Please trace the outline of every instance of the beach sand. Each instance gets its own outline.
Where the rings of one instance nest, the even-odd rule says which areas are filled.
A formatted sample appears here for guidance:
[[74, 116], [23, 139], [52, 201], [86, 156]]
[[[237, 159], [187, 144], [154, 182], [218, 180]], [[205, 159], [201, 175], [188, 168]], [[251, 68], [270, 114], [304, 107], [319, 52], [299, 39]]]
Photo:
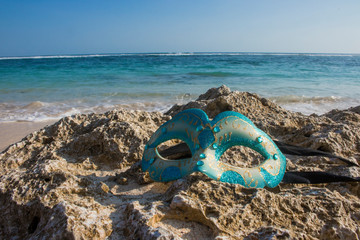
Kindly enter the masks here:
[[25, 136], [46, 126], [54, 123], [57, 120], [49, 120], [51, 121], [31, 122], [10, 122], [0, 123], [0, 153], [4, 150], [10, 145], [19, 141], [25, 137]]

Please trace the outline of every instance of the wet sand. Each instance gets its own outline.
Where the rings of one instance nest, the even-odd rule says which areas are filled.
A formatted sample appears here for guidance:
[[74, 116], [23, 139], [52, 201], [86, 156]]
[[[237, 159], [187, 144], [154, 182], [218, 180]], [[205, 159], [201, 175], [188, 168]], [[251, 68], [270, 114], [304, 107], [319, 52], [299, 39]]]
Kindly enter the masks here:
[[57, 121], [55, 120], [50, 120], [52, 121], [30, 122], [10, 122], [0, 123], [0, 153], [4, 150], [10, 145], [19, 141], [27, 135], [44, 127], [48, 125], [52, 124]]

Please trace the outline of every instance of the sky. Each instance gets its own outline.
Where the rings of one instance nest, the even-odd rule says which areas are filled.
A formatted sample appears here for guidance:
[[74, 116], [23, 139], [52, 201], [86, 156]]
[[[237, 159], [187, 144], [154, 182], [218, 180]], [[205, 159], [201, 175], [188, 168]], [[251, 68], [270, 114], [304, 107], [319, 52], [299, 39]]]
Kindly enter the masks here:
[[24, 56], [70, 54], [123, 53], [176, 52], [279, 52], [312, 53], [360, 53], [360, 0], [199, 0], [44, 0], [0, 0], [0, 56]]

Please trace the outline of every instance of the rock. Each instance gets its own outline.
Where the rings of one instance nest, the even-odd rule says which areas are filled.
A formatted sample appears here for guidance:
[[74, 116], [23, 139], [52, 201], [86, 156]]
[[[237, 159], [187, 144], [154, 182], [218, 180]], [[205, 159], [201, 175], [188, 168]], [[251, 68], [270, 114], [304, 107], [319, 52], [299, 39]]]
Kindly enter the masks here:
[[[209, 90], [194, 101], [184, 105], [175, 105], [166, 114], [124, 110], [113, 111], [102, 114], [76, 115], [64, 118], [53, 125], [27, 136], [21, 141], [7, 148], [0, 156], [0, 239], [360, 239], [360, 183], [338, 183], [311, 185], [297, 184], [282, 184], [272, 189], [246, 189], [239, 185], [217, 182], [200, 173], [195, 173], [182, 179], [167, 183], [154, 182], [139, 167], [145, 145], [154, 131], [163, 123], [180, 111], [193, 107], [202, 108], [211, 118], [223, 111], [237, 111], [247, 116], [260, 128], [276, 139], [292, 144], [318, 149], [346, 157], [359, 164], [360, 157], [360, 106], [344, 110], [334, 110], [321, 116], [314, 115], [308, 116], [288, 111], [256, 94], [232, 91], [226, 86]], [[326, 171], [353, 177], [360, 177], [359, 167], [349, 167], [335, 158], [288, 156], [287, 170], [296, 171]], [[261, 162], [257, 153], [244, 147], [234, 147], [224, 153], [220, 160], [247, 167]]]
[[203, 109], [211, 119], [221, 112], [226, 111], [236, 111], [246, 116], [258, 127], [267, 133], [272, 137], [286, 142], [290, 144], [331, 152], [344, 157], [353, 157], [359, 160], [360, 140], [359, 135], [357, 130], [360, 126], [360, 106], [356, 108], [352, 108], [343, 111], [335, 110], [321, 116], [306, 116], [300, 113], [293, 113], [282, 108], [269, 100], [252, 93], [234, 91], [229, 93], [227, 86], [220, 86], [222, 87], [209, 89], [206, 93], [200, 96], [196, 101], [190, 102], [184, 105], [174, 105], [166, 114], [173, 116], [179, 112], [193, 107]]

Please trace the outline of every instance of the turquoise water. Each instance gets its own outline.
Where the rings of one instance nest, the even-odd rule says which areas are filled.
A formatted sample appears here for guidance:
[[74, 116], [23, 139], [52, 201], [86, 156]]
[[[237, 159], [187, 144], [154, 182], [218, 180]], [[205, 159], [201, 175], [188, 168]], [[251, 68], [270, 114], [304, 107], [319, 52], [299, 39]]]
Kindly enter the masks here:
[[124, 107], [136, 109], [164, 111], [176, 103], [184, 103], [193, 99], [210, 88], [225, 84], [233, 90], [252, 92], [270, 98], [287, 109], [307, 114], [316, 113], [320, 114], [337, 107], [341, 109], [360, 104], [360, 55], [297, 54], [225, 53], [169, 54], [121, 54], [99, 55], [49, 56], [21, 57], [0, 57], [0, 121], [38, 121], [58, 118], [76, 113], [101, 112], [115, 108]]

